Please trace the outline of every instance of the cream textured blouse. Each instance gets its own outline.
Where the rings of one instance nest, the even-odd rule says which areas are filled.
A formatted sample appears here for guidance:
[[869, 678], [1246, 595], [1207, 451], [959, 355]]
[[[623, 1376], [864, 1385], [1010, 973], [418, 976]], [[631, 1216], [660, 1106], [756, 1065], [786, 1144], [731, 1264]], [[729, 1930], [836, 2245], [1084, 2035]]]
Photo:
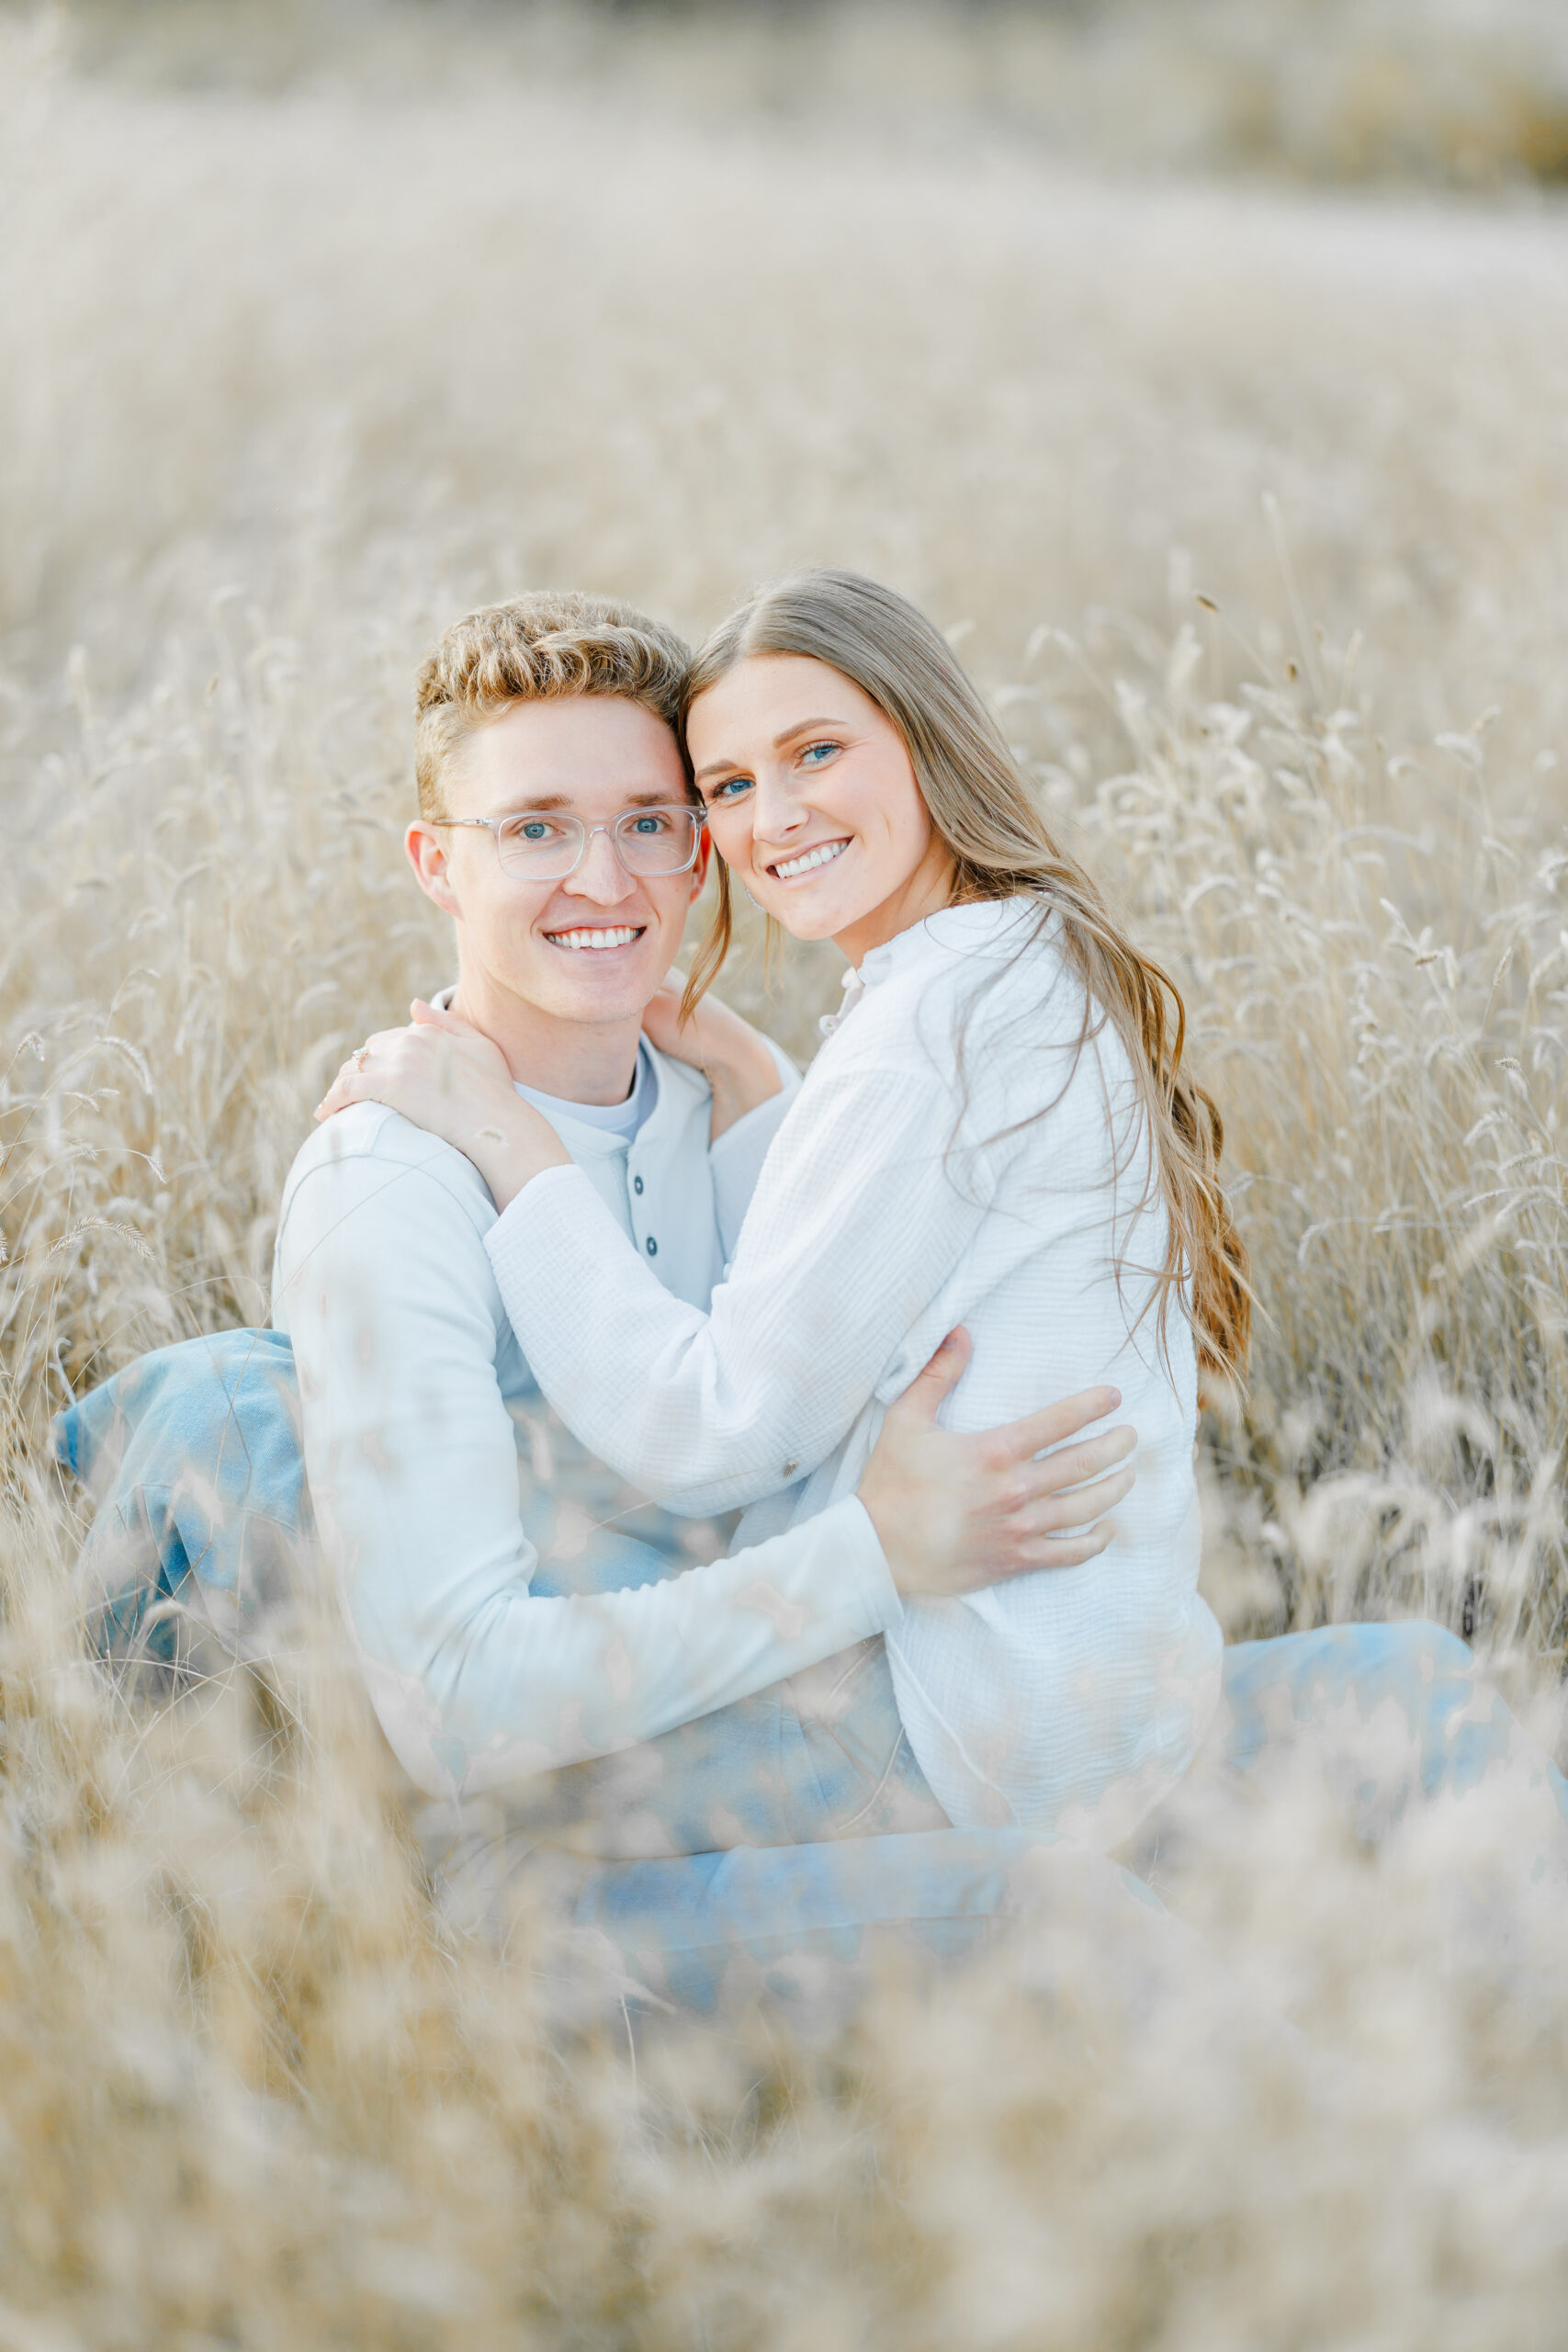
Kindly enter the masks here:
[[942, 1413], [950, 1427], [983, 1430], [1102, 1380], [1115, 1383], [1140, 1437], [1136, 1481], [1108, 1551], [1080, 1568], [1041, 1572], [961, 1600], [901, 1604], [885, 1633], [901, 1717], [932, 1791], [957, 1826], [1016, 1823], [1114, 1844], [1184, 1770], [1217, 1700], [1221, 1635], [1197, 1589], [1201, 1532], [1194, 1480], [1195, 1353], [1187, 1317], [1172, 1309], [1162, 1349], [1151, 1301], [1168, 1230], [1135, 1076], [1112, 1028], [1082, 1044], [1086, 995], [1038, 901], [1017, 899], [943, 910], [868, 955], [768, 1153], [729, 1265], [705, 1312], [670, 1295], [620, 1230], [580, 1169], [551, 1169], [528, 1184], [483, 1237], [502, 1299], [539, 1385], [582, 1442], [654, 1498], [694, 1513], [748, 1504], [739, 1540], [752, 1544], [824, 1511], [854, 1491], [884, 1413], [954, 1325], [967, 1325], [974, 1359]]

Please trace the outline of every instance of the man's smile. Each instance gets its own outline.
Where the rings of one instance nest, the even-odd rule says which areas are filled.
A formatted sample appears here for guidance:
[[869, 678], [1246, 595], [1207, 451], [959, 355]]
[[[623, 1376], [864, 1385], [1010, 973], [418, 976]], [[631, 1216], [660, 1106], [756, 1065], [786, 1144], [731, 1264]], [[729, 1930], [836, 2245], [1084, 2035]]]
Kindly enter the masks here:
[[601, 952], [630, 946], [643, 936], [647, 926], [578, 926], [568, 929], [545, 933], [544, 936], [551, 945], [575, 952]]
[[818, 844], [808, 850], [768, 865], [766, 869], [773, 878], [787, 881], [817, 870], [834, 861], [850, 844], [848, 836]]

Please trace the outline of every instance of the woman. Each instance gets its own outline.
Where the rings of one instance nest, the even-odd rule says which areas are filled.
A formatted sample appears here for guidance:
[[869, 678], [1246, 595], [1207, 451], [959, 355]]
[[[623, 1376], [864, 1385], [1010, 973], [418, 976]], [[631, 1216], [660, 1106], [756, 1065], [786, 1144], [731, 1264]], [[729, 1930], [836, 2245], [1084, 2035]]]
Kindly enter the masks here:
[[773, 1147], [728, 1275], [705, 1316], [671, 1297], [637, 1257], [489, 1043], [430, 1007], [344, 1068], [322, 1112], [365, 1098], [385, 1102], [469, 1154], [503, 1212], [486, 1245], [519, 1339], [545, 1392], [581, 1440], [647, 1492], [703, 1510], [749, 1505], [740, 1540], [760, 1541], [854, 1490], [885, 1410], [953, 1326], [969, 1327], [975, 1355], [944, 1418], [962, 1430], [1016, 1417], [1043, 1396], [1113, 1381], [1141, 1437], [1137, 1486], [1094, 1573], [1068, 1569], [958, 1600], [909, 1604], [882, 1662], [931, 1795], [930, 1822], [1062, 1831], [1102, 1849], [1122, 1837], [1180, 1777], [1215, 1707], [1221, 1636], [1197, 1591], [1199, 1532], [1192, 1461], [1198, 1367], [1236, 1373], [1247, 1333], [1245, 1261], [1216, 1181], [1220, 1123], [1181, 1069], [1181, 1010], [1166, 980], [1118, 931], [1089, 877], [1052, 838], [983, 703], [937, 630], [897, 595], [853, 574], [819, 571], [761, 594], [716, 631], [694, 665], [686, 700], [686, 745], [721, 867], [718, 911], [686, 995], [693, 1005], [724, 957], [730, 875], [796, 937], [834, 939], [850, 964], [845, 1003]]

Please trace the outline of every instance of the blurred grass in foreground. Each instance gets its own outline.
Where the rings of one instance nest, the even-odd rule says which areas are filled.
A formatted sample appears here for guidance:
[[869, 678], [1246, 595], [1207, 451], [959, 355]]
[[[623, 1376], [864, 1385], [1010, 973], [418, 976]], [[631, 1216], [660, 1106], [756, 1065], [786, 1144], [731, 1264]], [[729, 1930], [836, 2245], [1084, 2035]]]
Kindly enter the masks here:
[[[1189, 990], [1195, 1060], [1220, 1097], [1263, 1311], [1249, 1403], [1206, 1431], [1206, 1579], [1233, 1633], [1416, 1607], [1467, 1629], [1551, 1741], [1565, 1639], [1563, 1068], [1568, 1038], [1562, 767], [1568, 717], [1568, 230], [1558, 210], [1118, 185], [982, 134], [964, 90], [928, 140], [678, 89], [705, 25], [626, 18], [629, 64], [590, 87], [604, 25], [553, 19], [565, 63], [532, 74], [532, 27], [346, 10], [264, 73], [220, 19], [146, 13], [137, 39], [0, 24], [0, 2341], [24, 2346], [861, 2347], [1555, 2346], [1561, 2333], [1568, 2109], [1562, 2007], [1471, 1966], [1421, 1824], [1374, 1871], [1304, 1794], [1245, 1824], [1202, 1907], [1216, 1949], [1341, 2064], [1332, 2101], [1308, 2053], [1215, 2042], [1201, 2002], [1124, 2028], [1089, 1951], [1046, 2005], [999, 1967], [918, 2013], [896, 1984], [852, 2033], [803, 2051], [773, 2024], [567, 2046], [544, 2030], [525, 1931], [502, 1960], [453, 1942], [429, 1912], [330, 1622], [304, 1657], [148, 1714], [84, 1662], [70, 1577], [75, 1508], [42, 1460], [48, 1412], [145, 1345], [262, 1315], [277, 1191], [326, 1070], [442, 970], [442, 943], [400, 869], [412, 662], [454, 609], [552, 577], [617, 587], [697, 630], [755, 577], [802, 557], [858, 562], [897, 582], [961, 637], [1055, 811]], [[790, 950], [770, 994], [753, 943], [727, 985], [805, 1048], [835, 959]], [[1508, 1823], [1480, 1822], [1480, 1849], [1506, 1860]]]

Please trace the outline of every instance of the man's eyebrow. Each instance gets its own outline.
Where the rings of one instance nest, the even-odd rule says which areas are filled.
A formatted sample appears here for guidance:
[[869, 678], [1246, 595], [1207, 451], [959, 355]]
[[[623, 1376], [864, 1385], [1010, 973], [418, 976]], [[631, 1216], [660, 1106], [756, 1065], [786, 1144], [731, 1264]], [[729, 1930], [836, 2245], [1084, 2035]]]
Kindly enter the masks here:
[[[773, 749], [780, 749], [800, 735], [820, 729], [842, 729], [849, 724], [844, 718], [818, 716], [796, 721], [773, 739]], [[743, 767], [745, 763], [730, 759], [723, 759], [707, 763], [694, 772], [694, 780], [700, 783], [705, 778], [727, 770]]]
[[[565, 809], [575, 813], [577, 804], [570, 794], [558, 792], [530, 796], [512, 802], [504, 808], [491, 812], [497, 817], [531, 813], [541, 813]], [[636, 808], [673, 805], [671, 791], [652, 786], [628, 792], [622, 797], [621, 807]]]

